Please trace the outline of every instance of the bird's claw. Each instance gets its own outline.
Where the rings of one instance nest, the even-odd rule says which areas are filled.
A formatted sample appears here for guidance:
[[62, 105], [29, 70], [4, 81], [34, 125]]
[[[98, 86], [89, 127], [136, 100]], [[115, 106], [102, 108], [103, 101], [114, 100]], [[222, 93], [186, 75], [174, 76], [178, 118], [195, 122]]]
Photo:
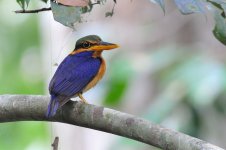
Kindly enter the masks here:
[[83, 98], [82, 94], [78, 94], [79, 97], [81, 102], [86, 103], [84, 104], [88, 104], [88, 102], [84, 99], [86, 98]]

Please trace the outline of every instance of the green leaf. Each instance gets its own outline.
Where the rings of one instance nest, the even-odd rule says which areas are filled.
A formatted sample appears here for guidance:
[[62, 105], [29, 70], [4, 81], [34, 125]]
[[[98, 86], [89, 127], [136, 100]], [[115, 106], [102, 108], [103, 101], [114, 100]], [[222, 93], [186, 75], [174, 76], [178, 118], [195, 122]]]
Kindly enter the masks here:
[[208, 0], [206, 1], [210, 3], [214, 6], [216, 6], [212, 8], [215, 9], [217, 8], [221, 10], [222, 11], [221, 15], [225, 18], [226, 18], [226, 1], [220, 0]]
[[49, 1], [47, 0], [40, 0], [46, 3]]
[[81, 21], [81, 14], [82, 14], [84, 10], [83, 11], [82, 7], [70, 7], [62, 5], [56, 3], [51, 1], [51, 6], [54, 19], [55, 20], [60, 23], [64, 25], [74, 29], [75, 22], [76, 23], [77, 23]]
[[[73, 29], [76, 23], [82, 22], [82, 16], [80, 15], [91, 12], [93, 8], [93, 5], [91, 1], [90, 0], [88, 6], [83, 7], [77, 6], [68, 6], [56, 3], [56, 2], [51, 1], [51, 6], [54, 19], [56, 21], [60, 23]], [[106, 1], [104, 0], [102, 1], [100, 1], [100, 3]]]
[[215, 19], [215, 23], [216, 21], [215, 27], [213, 31], [214, 36], [222, 43], [225, 45], [226, 45], [226, 20], [222, 15], [222, 11], [218, 10], [216, 10], [215, 13], [214, 17]]
[[177, 6], [181, 13], [185, 15], [199, 12], [204, 12], [204, 4], [200, 1], [202, 0], [174, 0]]
[[17, 0], [17, 3], [22, 7], [20, 8], [25, 9], [25, 7], [27, 7], [30, 1], [31, 0]]
[[224, 0], [208, 0], [206, 1], [212, 3], [213, 2], [221, 5], [222, 4], [226, 4], [226, 1]]

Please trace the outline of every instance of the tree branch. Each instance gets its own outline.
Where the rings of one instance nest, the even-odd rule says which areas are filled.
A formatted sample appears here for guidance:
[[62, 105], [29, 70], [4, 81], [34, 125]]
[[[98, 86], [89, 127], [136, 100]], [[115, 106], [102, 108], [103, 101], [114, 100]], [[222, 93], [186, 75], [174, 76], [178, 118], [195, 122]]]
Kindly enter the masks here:
[[47, 11], [51, 10], [51, 7], [47, 8], [44, 8], [32, 10], [19, 10], [13, 11], [16, 13], [37, 13], [45, 11]]
[[49, 101], [49, 96], [17, 95], [2, 95], [0, 98], [0, 122], [25, 121], [43, 121], [60, 122], [84, 127], [102, 131], [122, 136], [155, 146], [163, 149], [170, 150], [176, 149], [177, 150], [223, 150], [223, 149], [196, 138], [168, 129], [164, 128], [160, 126], [143, 119], [124, 113], [103, 107], [80, 103], [81, 102], [74, 102], [70, 101], [61, 108], [53, 118], [46, 118], [45, 113], [47, 109], [47, 105]]

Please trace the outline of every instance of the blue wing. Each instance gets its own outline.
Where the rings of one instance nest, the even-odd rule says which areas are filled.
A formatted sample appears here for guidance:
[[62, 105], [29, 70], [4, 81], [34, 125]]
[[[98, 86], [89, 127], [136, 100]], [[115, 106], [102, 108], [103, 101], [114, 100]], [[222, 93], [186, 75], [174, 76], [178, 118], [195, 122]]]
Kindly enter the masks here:
[[98, 72], [101, 64], [101, 60], [96, 58], [85, 57], [81, 57], [70, 55], [60, 64], [60, 65], [50, 83], [50, 85], [49, 89], [51, 94], [64, 96], [71, 97], [72, 97], [83, 90], [86, 86], [95, 76]]
[[86, 57], [79, 55], [68, 55], [60, 65], [56, 71], [50, 83], [49, 88], [50, 93], [52, 98], [51, 99], [48, 110], [48, 115], [46, 116], [53, 116], [51, 111], [55, 110], [56, 111], [58, 107], [64, 105], [69, 99], [82, 91], [95, 76], [98, 72], [101, 65], [101, 60], [97, 58], [87, 57]]

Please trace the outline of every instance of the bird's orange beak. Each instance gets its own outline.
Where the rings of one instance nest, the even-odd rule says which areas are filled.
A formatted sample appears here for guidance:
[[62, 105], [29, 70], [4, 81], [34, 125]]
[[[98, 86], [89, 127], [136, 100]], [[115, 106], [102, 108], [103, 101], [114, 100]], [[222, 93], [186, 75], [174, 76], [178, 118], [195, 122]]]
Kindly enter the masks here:
[[101, 41], [99, 44], [91, 47], [93, 49], [91, 50], [101, 51], [105, 50], [109, 50], [120, 47], [116, 44], [105, 42]]

